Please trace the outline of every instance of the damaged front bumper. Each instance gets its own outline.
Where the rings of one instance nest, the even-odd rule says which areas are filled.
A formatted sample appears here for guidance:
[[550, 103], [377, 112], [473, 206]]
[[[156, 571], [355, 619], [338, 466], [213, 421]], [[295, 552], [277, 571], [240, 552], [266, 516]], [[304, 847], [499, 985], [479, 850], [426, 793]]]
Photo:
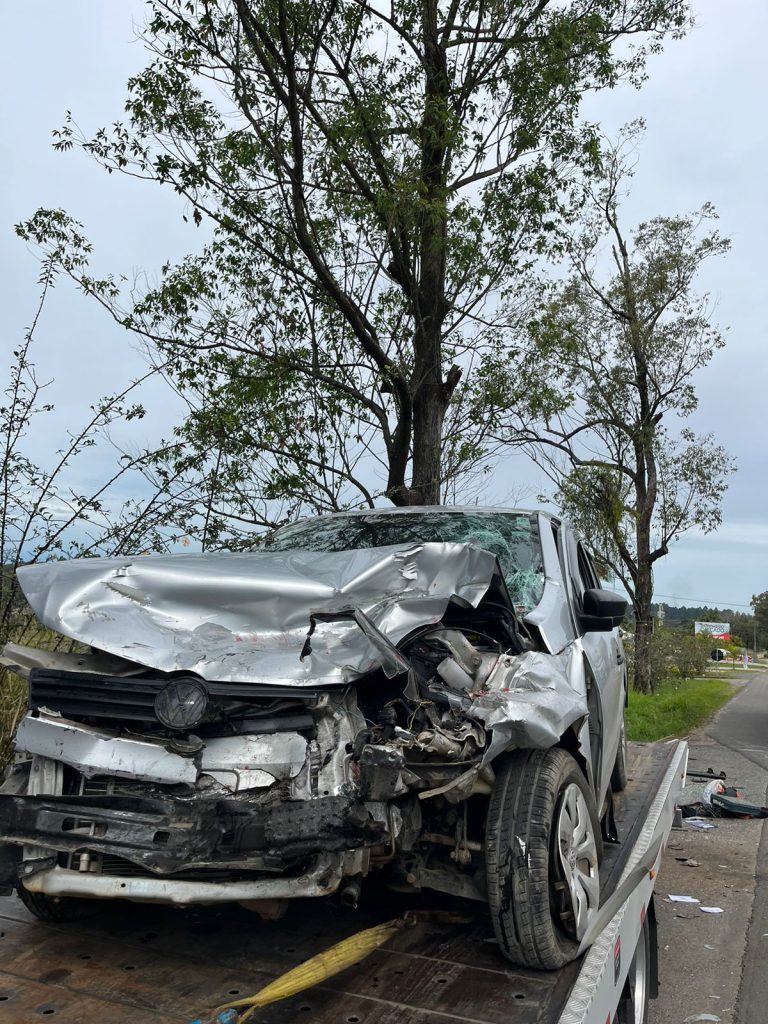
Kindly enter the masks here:
[[395, 812], [376, 796], [364, 796], [349, 784], [346, 747], [360, 718], [351, 705], [332, 703], [327, 714], [322, 709], [317, 730], [323, 745], [292, 730], [266, 735], [240, 735], [207, 740], [204, 749], [186, 757], [174, 752], [166, 741], [95, 728], [42, 711], [25, 719], [17, 733], [17, 748], [32, 758], [18, 765], [0, 791], [0, 886], [6, 890], [20, 883], [27, 889], [53, 896], [82, 895], [179, 903], [275, 900], [332, 893], [343, 877], [367, 871], [370, 848], [391, 848]]
[[166, 875], [197, 869], [258, 870], [287, 870], [295, 864], [324, 852], [341, 852], [380, 843], [386, 835], [386, 819], [374, 816], [384, 808], [338, 797], [265, 805], [232, 800], [180, 800], [125, 797], [15, 796], [0, 795], [0, 832], [7, 843], [42, 846], [61, 853], [115, 856], [148, 871]]
[[102, 899], [125, 899], [134, 901], [184, 905], [276, 900], [330, 895], [338, 889], [344, 875], [359, 873], [350, 863], [349, 854], [325, 854], [317, 857], [312, 865], [296, 876], [209, 882], [202, 880], [185, 880], [154, 877], [140, 877], [86, 873], [57, 866], [48, 867], [22, 878], [26, 890], [54, 897], [82, 897]]
[[[193, 802], [115, 797], [89, 797], [0, 795], [0, 833], [5, 841], [0, 884], [8, 886], [20, 882], [26, 889], [55, 897], [80, 896], [185, 904], [272, 900], [329, 895], [337, 890], [344, 876], [359, 874], [368, 863], [369, 845], [381, 842], [386, 832], [386, 808], [333, 797], [270, 807], [249, 805], [233, 800], [197, 800]], [[106, 861], [111, 865], [109, 873], [101, 873]]]

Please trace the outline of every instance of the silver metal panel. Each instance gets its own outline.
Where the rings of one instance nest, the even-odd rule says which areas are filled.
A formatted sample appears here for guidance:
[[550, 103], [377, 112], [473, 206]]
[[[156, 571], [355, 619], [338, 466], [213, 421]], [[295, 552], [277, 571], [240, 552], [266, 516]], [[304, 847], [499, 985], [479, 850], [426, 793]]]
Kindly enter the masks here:
[[221, 784], [237, 792], [247, 789], [269, 786], [277, 779], [284, 780], [293, 778], [304, 768], [307, 752], [307, 741], [297, 732], [283, 732], [269, 735], [246, 735], [206, 740], [202, 756], [201, 770], [217, 779]]
[[[57, 717], [43, 715], [38, 718], [27, 716], [20, 724], [16, 739], [16, 749], [46, 758], [60, 770], [62, 764], [70, 765], [88, 777], [100, 775], [158, 783], [196, 783], [199, 773], [194, 760], [165, 750], [166, 740], [153, 741], [120, 736]], [[297, 732], [284, 732], [275, 734], [234, 736], [207, 740], [201, 756], [201, 772], [210, 775], [233, 792], [272, 785], [275, 781], [295, 778], [304, 767], [307, 754], [307, 741]], [[57, 792], [52, 788], [31, 789], [35, 776], [33, 771], [29, 792]]]
[[52, 652], [7, 642], [0, 657], [0, 664], [24, 678], [29, 678], [30, 669], [39, 668], [82, 673], [99, 673], [111, 675], [130, 676], [144, 671], [143, 667], [111, 655], [94, 653]]
[[324, 896], [334, 892], [340, 884], [344, 867], [344, 854], [318, 856], [313, 867], [299, 877], [274, 877], [245, 881], [215, 882], [175, 880], [173, 878], [117, 876], [75, 871], [59, 867], [37, 873], [23, 880], [24, 887], [30, 891], [55, 896], [81, 896], [110, 899], [117, 898], [145, 902], [158, 902], [174, 904], [211, 904], [250, 900]]
[[527, 652], [519, 656], [501, 656], [486, 681], [484, 690], [474, 698], [467, 713], [493, 732], [493, 741], [484, 760], [508, 747], [547, 749], [555, 745], [570, 726], [587, 715], [588, 711], [580, 664], [582, 655], [580, 645], [574, 644], [562, 655], [557, 657], [541, 652]]
[[191, 671], [209, 680], [264, 681], [277, 685], [310, 686], [346, 683], [379, 666], [381, 655], [355, 623], [320, 623], [312, 639], [312, 653], [302, 661], [299, 657], [308, 631], [310, 610], [332, 611], [353, 606], [361, 609], [394, 644], [418, 627], [440, 621], [451, 599], [476, 607], [489, 587], [497, 562], [491, 553], [467, 544], [430, 543], [328, 553], [267, 551], [142, 557], [134, 559], [85, 559], [37, 564], [17, 570], [21, 586], [37, 617], [50, 628], [102, 651], [162, 671]]
[[27, 716], [19, 725], [15, 742], [17, 750], [52, 759], [75, 768], [87, 776], [103, 775], [161, 783], [195, 783], [198, 773], [194, 761], [169, 752], [159, 743], [118, 737], [63, 719]]

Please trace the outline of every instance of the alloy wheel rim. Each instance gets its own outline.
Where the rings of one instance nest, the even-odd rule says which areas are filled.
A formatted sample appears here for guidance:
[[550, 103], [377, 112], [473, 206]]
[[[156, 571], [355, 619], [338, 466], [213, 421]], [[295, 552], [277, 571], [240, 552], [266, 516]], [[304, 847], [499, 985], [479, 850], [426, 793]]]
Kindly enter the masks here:
[[572, 930], [577, 941], [583, 937], [591, 920], [599, 905], [599, 888], [597, 847], [591, 818], [584, 794], [578, 785], [570, 783], [563, 792], [556, 821], [556, 837], [558, 861], [564, 885], [563, 895], [569, 903], [568, 916], [572, 921]]

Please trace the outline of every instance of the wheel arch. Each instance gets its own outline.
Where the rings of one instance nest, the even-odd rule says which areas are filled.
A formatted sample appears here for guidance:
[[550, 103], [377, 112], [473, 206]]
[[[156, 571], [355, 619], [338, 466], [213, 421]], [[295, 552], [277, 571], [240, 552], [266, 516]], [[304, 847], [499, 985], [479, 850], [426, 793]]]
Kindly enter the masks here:
[[570, 754], [576, 762], [593, 792], [596, 793], [595, 781], [591, 762], [584, 752], [578, 736], [581, 723], [575, 723], [563, 733], [556, 745]]

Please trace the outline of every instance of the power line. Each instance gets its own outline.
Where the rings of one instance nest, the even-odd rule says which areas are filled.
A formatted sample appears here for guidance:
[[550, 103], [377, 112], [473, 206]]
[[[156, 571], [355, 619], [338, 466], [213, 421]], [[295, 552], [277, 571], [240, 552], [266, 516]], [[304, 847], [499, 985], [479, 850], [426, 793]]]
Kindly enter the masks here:
[[678, 595], [667, 595], [656, 593], [655, 596], [669, 600], [678, 600], [683, 601], [696, 602], [695, 606], [702, 607], [721, 608], [725, 609], [730, 608], [751, 608], [751, 604], [745, 604], [737, 602], [730, 602], [720, 603], [703, 599], [677, 596]]

